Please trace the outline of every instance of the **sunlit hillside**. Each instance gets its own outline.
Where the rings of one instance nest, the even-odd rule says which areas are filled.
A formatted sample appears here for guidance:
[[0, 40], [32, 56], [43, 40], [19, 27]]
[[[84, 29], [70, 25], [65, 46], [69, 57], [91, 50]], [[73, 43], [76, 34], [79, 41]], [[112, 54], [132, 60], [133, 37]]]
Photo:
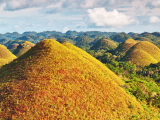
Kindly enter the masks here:
[[11, 53], [5, 46], [1, 45], [0, 46], [0, 67], [5, 64], [9, 63], [11, 61], [17, 57]]
[[137, 43], [138, 42], [132, 39], [128, 39], [124, 41], [125, 42], [120, 43], [118, 47], [113, 51], [113, 54], [125, 54], [131, 47]]
[[129, 61], [129, 60], [133, 62], [134, 63], [139, 66], [143, 66], [148, 65], [152, 63], [156, 63], [160, 61], [160, 49], [158, 47], [151, 43], [147, 41], [142, 41], [140, 42], [135, 45], [129, 50], [127, 51], [126, 56], [121, 60], [125, 61]]
[[137, 102], [135, 98], [127, 94], [117, 83], [113, 81], [112, 77], [113, 73], [101, 63], [97, 60], [85, 52], [69, 43], [61, 44], [54, 40], [43, 40], [28, 51], [24, 54], [9, 64], [3, 66], [0, 70], [0, 95], [1, 93], [0, 102], [0, 109], [1, 107], [0, 115], [1, 119], [63, 119], [67, 120], [84, 119], [97, 119], [101, 120], [114, 119], [114, 120], [119, 119], [156, 119], [156, 116], [154, 116], [143, 108], [139, 102]]

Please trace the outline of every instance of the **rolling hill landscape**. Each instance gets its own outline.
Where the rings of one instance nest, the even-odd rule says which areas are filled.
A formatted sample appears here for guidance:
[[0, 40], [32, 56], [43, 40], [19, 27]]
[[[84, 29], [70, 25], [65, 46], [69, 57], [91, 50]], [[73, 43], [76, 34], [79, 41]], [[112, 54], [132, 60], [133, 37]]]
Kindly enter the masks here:
[[9, 64], [1, 68], [0, 72], [1, 82], [0, 80], [1, 90], [1, 118], [4, 119], [47, 119], [128, 119], [137, 116], [138, 119], [150, 117], [148, 113], [135, 98], [129, 95], [116, 83], [113, 80], [110, 76], [110, 72], [103, 73], [93, 62], [101, 65], [96, 59], [88, 55], [81, 56], [83, 55], [77, 54], [83, 50], [81, 50], [71, 45], [72, 44], [63, 45], [59, 43], [54, 40], [43, 40], [34, 47], [20, 57]]
[[160, 94], [159, 81], [160, 77], [159, 72], [160, 66], [159, 62], [160, 62], [159, 35], [158, 33], [146, 33], [142, 34], [132, 33], [111, 33], [94, 31], [84, 32], [68, 31], [64, 34], [56, 31], [46, 31], [41, 33], [31, 32], [26, 32], [22, 34], [15, 33], [9, 34], [12, 39], [4, 38], [0, 41], [2, 43], [0, 46], [0, 95], [0, 119], [4, 120], [9, 119], [89, 119], [97, 119], [101, 120], [112, 119], [119, 119], [123, 120], [136, 119], [148, 119], [155, 120], [160, 119], [159, 109], [160, 107]]

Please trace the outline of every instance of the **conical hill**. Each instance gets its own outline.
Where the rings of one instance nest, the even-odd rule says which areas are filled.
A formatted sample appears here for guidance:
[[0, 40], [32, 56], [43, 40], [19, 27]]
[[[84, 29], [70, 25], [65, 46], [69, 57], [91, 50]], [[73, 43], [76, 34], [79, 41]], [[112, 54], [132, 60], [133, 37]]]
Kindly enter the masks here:
[[111, 50], [116, 48], [117, 46], [117, 45], [114, 41], [106, 39], [102, 39], [100, 40], [96, 43], [89, 49], [94, 50], [95, 50], [95, 51], [104, 49], [105, 50]]
[[132, 39], [128, 39], [124, 41], [125, 42], [120, 43], [118, 47], [114, 50], [113, 54], [120, 54], [118, 55], [123, 54], [124, 54], [133, 46], [138, 42]]
[[84, 53], [79, 54], [80, 50], [70, 44], [63, 45], [54, 40], [43, 40], [17, 59], [8, 64], [4, 66], [0, 69], [0, 95], [1, 93], [0, 102], [0, 109], [1, 107], [0, 116], [1, 119], [48, 119], [64, 119], [69, 120], [74, 119], [98, 119], [102, 120], [107, 119], [132, 119], [133, 117], [139, 119], [150, 119], [149, 113], [144, 110], [140, 103], [136, 101], [136, 99], [127, 94], [122, 88], [109, 77], [108, 72], [102, 72], [102, 70], [97, 68], [94, 64], [99, 61], [93, 61], [92, 57], [87, 54], [80, 55]]
[[13, 50], [15, 50], [19, 44], [15, 43], [10, 45], [6, 48]]
[[6, 47], [0, 44], [0, 67], [5, 64], [6, 64], [16, 58], [16, 56], [11, 53]]
[[13, 53], [15, 55], [18, 57], [25, 53], [26, 52], [30, 49], [32, 49], [30, 48], [36, 45], [32, 43], [27, 41], [24, 41], [24, 42], [18, 45], [17, 47], [18, 48], [14, 50]]
[[98, 69], [100, 69], [103, 73], [108, 75], [111, 79], [117, 83], [117, 84], [122, 85], [125, 83], [115, 74], [102, 63], [100, 62], [96, 59], [83, 50], [69, 43], [64, 43], [63, 45], [70, 49], [71, 50], [75, 52], [83, 57], [91, 63]]
[[126, 54], [122, 60], [124, 61], [128, 61], [129, 60], [138, 65], [139, 66], [143, 66], [148, 65], [152, 63], [156, 63], [160, 61], [160, 49], [158, 47], [151, 43], [147, 41], [142, 41], [140, 42], [139, 42], [133, 46], [130, 50], [128, 50]]

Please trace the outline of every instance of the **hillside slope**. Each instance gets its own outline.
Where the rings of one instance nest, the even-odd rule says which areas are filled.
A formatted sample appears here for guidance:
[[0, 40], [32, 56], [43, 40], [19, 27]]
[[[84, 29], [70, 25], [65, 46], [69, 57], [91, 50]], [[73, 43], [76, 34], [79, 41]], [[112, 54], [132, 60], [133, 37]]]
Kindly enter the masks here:
[[124, 54], [133, 46], [138, 42], [132, 39], [128, 39], [124, 41], [125, 42], [120, 43], [118, 47], [113, 51], [113, 54], [120, 55], [120, 54]]
[[26, 52], [30, 49], [32, 49], [30, 48], [36, 45], [32, 43], [27, 41], [25, 41], [23, 42], [16, 47], [18, 48], [14, 50], [13, 53], [15, 55], [18, 57], [25, 53]]
[[[0, 95], [1, 93], [0, 102], [0, 118], [5, 119], [101, 119], [99, 120], [108, 119], [130, 119], [134, 118], [141, 119], [150, 119], [151, 117], [149, 113], [143, 109], [140, 103], [136, 101], [136, 99], [127, 94], [122, 88], [109, 77], [110, 72], [102, 72], [102, 70], [97, 68], [97, 64], [99, 67], [104, 65], [97, 61], [96, 61], [87, 53], [83, 55], [83, 53], [79, 54], [81, 51], [80, 49], [68, 43], [67, 42], [65, 46], [61, 44], [54, 40], [43, 40], [24, 54], [9, 64], [5, 65], [0, 70]], [[105, 70], [105, 67], [101, 68]], [[98, 63], [95, 65], [93, 64]]]
[[142, 41], [136, 44], [131, 48], [129, 48], [131, 49], [127, 51], [126, 56], [125, 55], [123, 59], [121, 60], [126, 61], [128, 61], [129, 60], [138, 65], [139, 66], [143, 66], [148, 65], [152, 63], [156, 63], [160, 61], [160, 49], [158, 47], [151, 43], [147, 41]]
[[105, 50], [111, 50], [116, 48], [117, 46], [117, 45], [114, 41], [106, 39], [102, 39], [100, 40], [91, 47], [90, 50], [95, 50], [95, 51], [104, 49]]
[[9, 63], [11, 61], [17, 57], [11, 53], [6, 47], [0, 44], [0, 67], [5, 64]]

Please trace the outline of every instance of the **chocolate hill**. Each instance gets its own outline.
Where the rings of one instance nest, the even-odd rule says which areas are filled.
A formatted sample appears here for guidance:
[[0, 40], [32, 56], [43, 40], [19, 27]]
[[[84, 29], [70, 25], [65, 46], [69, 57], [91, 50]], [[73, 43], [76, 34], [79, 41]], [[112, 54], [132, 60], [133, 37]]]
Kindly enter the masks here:
[[30, 49], [32, 49], [30, 48], [36, 45], [32, 43], [27, 41], [24, 41], [24, 42], [18, 45], [17, 47], [18, 48], [14, 50], [13, 53], [15, 55], [18, 57], [25, 53], [26, 52]]
[[117, 46], [117, 45], [114, 41], [106, 39], [102, 39], [100, 40], [96, 43], [89, 49], [94, 50], [95, 50], [95, 51], [104, 49], [105, 50], [111, 50], [116, 48]]
[[15, 43], [10, 45], [6, 48], [13, 50], [15, 50], [19, 44]]
[[4, 66], [0, 70], [0, 95], [1, 93], [0, 102], [0, 118], [5, 119], [64, 119], [68, 120], [73, 119], [98, 119], [102, 120], [107, 119], [130, 119], [134, 118], [141, 119], [151, 119], [150, 113], [144, 110], [140, 103], [136, 101], [136, 99], [127, 94], [117, 83], [123, 83], [119, 80], [113, 80], [113, 78], [116, 79], [115, 74], [113, 73], [101, 63], [97, 60], [88, 54], [84, 51], [76, 47], [69, 43], [60, 44], [60, 43], [54, 40], [43, 40], [25, 53], [21, 56], [10, 63]]
[[5, 64], [9, 63], [11, 61], [17, 57], [11, 53], [4, 45], [0, 45], [0, 67]]
[[132, 39], [128, 39], [124, 41], [125, 42], [120, 43], [118, 47], [113, 51], [113, 54], [119, 55], [117, 54], [121, 55], [119, 54], [125, 54], [131, 47], [137, 43], [138, 42]]
[[156, 46], [153, 44], [147, 41], [142, 41], [136, 44], [129, 50], [128, 50], [126, 54], [122, 60], [123, 61], [129, 61], [129, 60], [136, 64], [136, 65], [140, 66], [144, 66], [148, 65], [152, 63], [156, 63], [160, 61], [160, 49]]

